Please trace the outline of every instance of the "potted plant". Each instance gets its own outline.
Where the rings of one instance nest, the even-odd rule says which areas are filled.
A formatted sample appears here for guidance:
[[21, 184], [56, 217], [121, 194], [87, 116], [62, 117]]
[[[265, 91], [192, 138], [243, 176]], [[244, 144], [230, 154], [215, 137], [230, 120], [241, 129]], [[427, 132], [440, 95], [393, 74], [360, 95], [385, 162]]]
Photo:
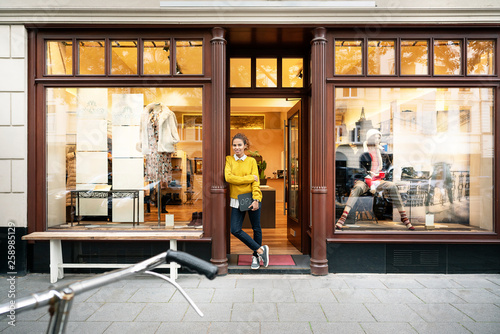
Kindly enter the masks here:
[[267, 163], [258, 152], [259, 151], [247, 151], [247, 154], [255, 159], [257, 163], [259, 177], [260, 179], [260, 185], [266, 185], [267, 183], [267, 179], [265, 173], [265, 171], [267, 167]]

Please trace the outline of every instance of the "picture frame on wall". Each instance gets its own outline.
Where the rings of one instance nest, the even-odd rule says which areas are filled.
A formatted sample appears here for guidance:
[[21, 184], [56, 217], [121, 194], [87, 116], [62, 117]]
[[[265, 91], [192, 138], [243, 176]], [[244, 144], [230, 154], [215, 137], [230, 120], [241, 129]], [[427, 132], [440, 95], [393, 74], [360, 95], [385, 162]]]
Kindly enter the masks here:
[[196, 158], [196, 157], [194, 158], [195, 164], [195, 174], [202, 174], [203, 168], [203, 163], [202, 158]]

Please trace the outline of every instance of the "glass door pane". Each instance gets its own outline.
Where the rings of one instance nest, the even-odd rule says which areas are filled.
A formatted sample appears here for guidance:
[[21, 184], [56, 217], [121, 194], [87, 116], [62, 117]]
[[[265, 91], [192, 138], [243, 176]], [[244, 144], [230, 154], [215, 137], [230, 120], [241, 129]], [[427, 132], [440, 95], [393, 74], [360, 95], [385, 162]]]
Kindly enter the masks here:
[[289, 173], [288, 200], [288, 213], [289, 217], [296, 219], [298, 218], [299, 185], [299, 118], [297, 113], [289, 120], [289, 155], [288, 162], [289, 164], [288, 169]]

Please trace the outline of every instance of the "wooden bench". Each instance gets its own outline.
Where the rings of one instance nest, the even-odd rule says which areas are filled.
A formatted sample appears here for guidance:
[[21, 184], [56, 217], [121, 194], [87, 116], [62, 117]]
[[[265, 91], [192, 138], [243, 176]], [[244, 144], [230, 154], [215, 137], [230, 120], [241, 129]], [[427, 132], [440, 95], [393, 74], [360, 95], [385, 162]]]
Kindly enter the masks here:
[[[60, 279], [64, 277], [64, 268], [122, 268], [130, 266], [132, 264], [98, 263], [63, 263], [63, 258], [61, 240], [69, 241], [169, 241], [169, 248], [173, 250], [177, 250], [177, 240], [194, 240], [199, 239], [203, 236], [203, 232], [199, 231], [178, 231], [150, 232], [146, 231], [142, 232], [133, 231], [129, 232], [95, 231], [90, 232], [84, 231], [48, 231], [44, 232], [36, 232], [23, 236], [22, 239], [28, 241], [50, 241], [50, 282], [55, 283]], [[170, 268], [170, 275], [171, 279], [176, 280], [178, 271], [180, 265], [176, 263], [173, 262], [161, 265], [157, 268]]]

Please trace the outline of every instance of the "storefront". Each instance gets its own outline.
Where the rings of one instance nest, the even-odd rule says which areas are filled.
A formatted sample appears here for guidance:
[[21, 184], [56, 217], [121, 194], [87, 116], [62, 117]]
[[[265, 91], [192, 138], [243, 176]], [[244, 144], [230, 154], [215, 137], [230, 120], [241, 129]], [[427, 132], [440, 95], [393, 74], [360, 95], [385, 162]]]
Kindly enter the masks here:
[[[3, 188], [2, 205], [6, 208], [17, 193], [24, 193], [26, 226], [18, 226], [18, 240], [26, 252], [25, 268], [31, 272], [48, 270], [48, 244], [41, 242], [25, 245], [19, 239], [22, 234], [45, 231], [108, 231], [141, 233], [147, 231], [203, 231], [201, 240], [181, 242], [179, 247], [218, 265], [222, 275], [238, 268], [238, 254], [246, 254], [229, 233], [229, 196], [223, 173], [225, 156], [231, 154], [230, 140], [235, 133], [244, 132], [251, 141], [251, 153], [259, 163], [263, 201], [262, 221], [265, 239], [272, 240], [271, 254], [290, 255], [307, 261], [310, 274], [319, 275], [340, 272], [500, 272], [499, 201], [498, 134], [500, 31], [495, 25], [457, 27], [452, 25], [333, 24], [287, 24], [283, 23], [223, 24], [214, 18], [214, 23], [134, 25], [52, 23], [44, 25], [23, 22], [26, 35], [26, 159], [7, 152], [0, 162], [9, 167], [11, 189]], [[136, 242], [65, 242], [65, 262], [134, 262], [163, 251], [162, 241]], [[13, 188], [17, 164], [25, 160], [27, 180], [24, 192]], [[2, 127], [4, 134], [19, 127], [13, 115]], [[11, 115], [16, 94], [4, 88], [9, 97]]]

